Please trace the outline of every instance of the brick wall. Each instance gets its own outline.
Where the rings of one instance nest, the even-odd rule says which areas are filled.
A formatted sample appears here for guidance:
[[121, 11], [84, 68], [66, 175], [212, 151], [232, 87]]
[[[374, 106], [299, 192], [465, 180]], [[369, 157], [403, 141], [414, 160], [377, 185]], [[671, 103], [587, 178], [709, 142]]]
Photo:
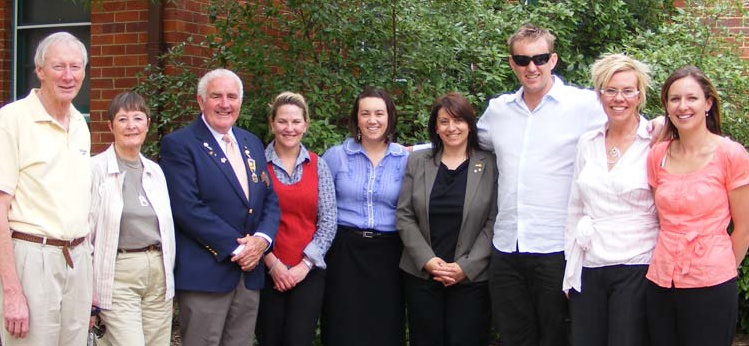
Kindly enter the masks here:
[[[735, 10], [723, 17], [719, 25], [719, 26], [727, 28], [736, 37], [735, 44], [741, 52], [742, 57], [745, 59], [749, 59], [749, 17], [742, 15], [739, 10]], [[743, 1], [743, 9], [749, 13], [749, 1]]]
[[[202, 42], [209, 30], [207, 12], [208, 0], [190, 0], [162, 1], [160, 5], [149, 6], [149, 0], [103, 0], [100, 6], [93, 6], [91, 16], [91, 72], [89, 77], [91, 82], [91, 111], [92, 153], [102, 152], [113, 139], [107, 127], [106, 112], [109, 102], [116, 94], [134, 87], [139, 82], [136, 76], [149, 62], [149, 43], [164, 43], [156, 46], [166, 49], [193, 36], [193, 42]], [[186, 48], [186, 60], [189, 66], [200, 66], [203, 56], [207, 54], [196, 45]], [[164, 31], [149, 31], [149, 25], [158, 25], [152, 21], [149, 23], [150, 11], [160, 11]], [[159, 54], [158, 47], [156, 52], [151, 52], [151, 58]], [[160, 35], [152, 38], [148, 35]]]
[[[741, 14], [738, 9], [735, 9], [727, 14], [717, 23], [718, 27], [724, 28], [728, 29], [731, 33], [736, 34], [737, 38], [735, 42], [737, 48], [740, 50], [742, 58], [749, 60], [749, 17]], [[678, 7], [685, 7], [685, 0], [675, 0], [674, 5]], [[745, 11], [749, 12], [749, 0], [743, 0], [742, 5]]]
[[[188, 37], [192, 37], [194, 43], [198, 43], [203, 41], [207, 35], [213, 32], [213, 28], [208, 19], [208, 0], [180, 0], [173, 3], [166, 2], [163, 19], [164, 27], [164, 41], [169, 46], [186, 41]], [[209, 52], [195, 44], [194, 44], [185, 48], [185, 55], [184, 59], [188, 66], [198, 67], [202, 65], [204, 57], [208, 56]]]
[[0, 31], [0, 106], [10, 99], [11, 81], [11, 63], [10, 59], [11, 53], [11, 47], [10, 43], [11, 33], [10, 26], [11, 28], [12, 4], [10, 1], [3, 1], [0, 5], [0, 28], [5, 28]]
[[93, 5], [91, 13], [91, 24], [90, 71], [91, 94], [90, 107], [91, 111], [90, 128], [92, 135], [92, 151], [96, 153], [102, 151], [113, 139], [108, 129], [105, 113], [110, 100], [117, 94], [132, 87], [137, 84], [136, 74], [143, 69], [147, 61], [146, 46], [148, 38], [146, 30], [148, 14], [148, 0], [130, 0], [126, 1], [102, 1], [101, 6]]

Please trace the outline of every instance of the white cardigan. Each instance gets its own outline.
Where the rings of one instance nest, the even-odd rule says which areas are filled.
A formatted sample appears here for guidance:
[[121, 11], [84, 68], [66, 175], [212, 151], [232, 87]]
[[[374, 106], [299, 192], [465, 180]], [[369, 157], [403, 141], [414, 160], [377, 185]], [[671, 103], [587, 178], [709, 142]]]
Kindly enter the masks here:
[[[125, 173], [120, 172], [113, 144], [104, 152], [92, 158], [91, 208], [89, 214], [90, 233], [88, 237], [92, 245], [93, 257], [93, 267], [94, 299], [93, 304], [103, 309], [111, 309], [117, 251], [120, 231], [120, 224], [123, 207], [122, 187]], [[142, 179], [143, 188], [157, 216], [161, 241], [161, 248], [166, 279], [165, 300], [173, 299], [174, 294], [174, 283], [173, 270], [175, 258], [174, 226], [166, 182], [164, 175], [158, 164], [140, 155], [144, 168]]]

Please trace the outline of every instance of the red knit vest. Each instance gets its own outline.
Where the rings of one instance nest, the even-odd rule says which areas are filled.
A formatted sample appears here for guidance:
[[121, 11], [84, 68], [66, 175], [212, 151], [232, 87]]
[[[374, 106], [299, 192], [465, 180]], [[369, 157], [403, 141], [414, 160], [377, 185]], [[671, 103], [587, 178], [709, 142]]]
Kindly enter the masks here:
[[286, 185], [279, 182], [271, 163], [268, 163], [268, 170], [273, 180], [273, 188], [278, 196], [281, 213], [280, 223], [273, 247], [273, 253], [286, 265], [295, 265], [302, 261], [304, 248], [309, 244], [316, 230], [318, 202], [318, 188], [317, 155], [310, 152], [310, 160], [302, 164], [303, 172], [301, 180], [294, 184]]

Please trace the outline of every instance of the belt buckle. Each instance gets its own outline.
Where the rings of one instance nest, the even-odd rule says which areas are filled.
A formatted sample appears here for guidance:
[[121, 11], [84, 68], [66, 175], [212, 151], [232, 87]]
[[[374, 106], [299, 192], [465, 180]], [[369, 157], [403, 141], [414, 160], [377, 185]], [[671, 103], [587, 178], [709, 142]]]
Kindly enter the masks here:
[[365, 238], [373, 238], [375, 235], [376, 234], [372, 231], [362, 231], [362, 236]]

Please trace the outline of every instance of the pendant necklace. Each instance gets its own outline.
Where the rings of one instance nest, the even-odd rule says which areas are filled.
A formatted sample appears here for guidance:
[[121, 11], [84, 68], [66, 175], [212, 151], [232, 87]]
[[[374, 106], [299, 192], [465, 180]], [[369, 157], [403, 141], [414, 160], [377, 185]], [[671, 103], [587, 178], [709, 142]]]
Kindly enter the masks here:
[[[622, 152], [615, 143], [611, 148], [606, 151], [607, 157], [607, 163], [610, 164], [614, 164], [618, 162], [622, 155]], [[634, 133], [636, 133], [637, 129], [639, 126], [639, 121], [635, 124]], [[607, 129], [607, 133], [608, 135], [608, 131]]]
[[613, 159], [607, 161], [608, 164], [613, 164], [617, 162], [621, 156], [621, 152], [619, 148], [615, 145], [612, 148], [607, 151], [607, 156]]

